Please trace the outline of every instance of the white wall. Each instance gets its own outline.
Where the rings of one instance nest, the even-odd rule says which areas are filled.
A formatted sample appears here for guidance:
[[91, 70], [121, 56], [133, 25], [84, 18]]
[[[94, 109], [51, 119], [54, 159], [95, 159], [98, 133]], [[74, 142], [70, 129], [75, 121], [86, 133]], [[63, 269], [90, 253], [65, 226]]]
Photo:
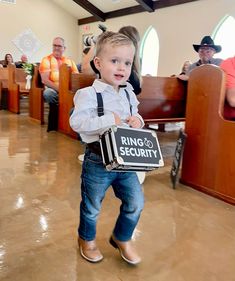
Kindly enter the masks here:
[[78, 61], [78, 37], [79, 29], [76, 18], [72, 16], [62, 9], [52, 1], [48, 0], [17, 0], [15, 4], [0, 3], [0, 59], [3, 59], [6, 53], [11, 53], [15, 61], [19, 60], [22, 54], [11, 41], [13, 39], [18, 35], [27, 29], [30, 28], [37, 38], [41, 41], [42, 45], [40, 49], [31, 59], [32, 62], [40, 62], [42, 57], [52, 52], [52, 41], [54, 37], [59, 36], [64, 38], [67, 46], [65, 54], [70, 57], [76, 62]]
[[[104, 24], [111, 30], [117, 31], [121, 26], [128, 25], [132, 25], [136, 26], [142, 37], [151, 24], [157, 30], [160, 43], [160, 52], [158, 74], [160, 76], [167, 76], [179, 73], [183, 62], [188, 59], [192, 61], [198, 60], [197, 54], [193, 49], [192, 44], [199, 44], [203, 36], [212, 34], [214, 28], [225, 15], [228, 14], [235, 16], [235, 0], [202, 0], [198, 1], [167, 8], [157, 10], [153, 13], [143, 13], [107, 20]], [[83, 46], [82, 43], [82, 35], [88, 33], [99, 34], [98, 22], [82, 26], [77, 26], [77, 19], [70, 15], [52, 1], [48, 0], [18, 0], [16, 5], [0, 3], [0, 32], [1, 36], [0, 53], [0, 60], [4, 57], [5, 53], [11, 52], [16, 60], [20, 59], [21, 53], [10, 40], [29, 27], [43, 44], [42, 48], [33, 56], [32, 61], [40, 61], [43, 56], [51, 52], [51, 41], [56, 36], [60, 36], [65, 38], [67, 47], [66, 54], [71, 57], [77, 62], [80, 61]]]
[[[202, 0], [198, 1], [167, 8], [157, 10], [153, 13], [141, 13], [120, 18], [115, 18], [103, 23], [111, 30], [117, 31], [120, 26], [128, 25], [132, 25], [136, 26], [142, 37], [151, 24], [156, 29], [159, 37], [160, 47], [160, 52], [158, 74], [160, 76], [166, 76], [179, 73], [182, 65], [185, 60], [189, 60], [194, 61], [198, 59], [197, 53], [193, 49], [192, 44], [199, 44], [203, 36], [212, 34], [214, 28], [225, 15], [228, 14], [235, 16], [235, 0]], [[99, 33], [96, 22], [88, 25], [90, 28], [90, 32]], [[80, 30], [80, 37], [84, 33], [83, 28], [81, 25]]]

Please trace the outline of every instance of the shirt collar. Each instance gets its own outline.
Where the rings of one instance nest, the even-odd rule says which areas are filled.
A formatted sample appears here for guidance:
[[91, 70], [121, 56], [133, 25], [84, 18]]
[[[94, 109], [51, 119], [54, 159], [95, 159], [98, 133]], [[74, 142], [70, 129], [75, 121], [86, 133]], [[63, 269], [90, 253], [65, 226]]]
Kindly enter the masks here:
[[53, 52], [50, 56], [51, 60], [52, 58], [56, 60], [61, 60], [61, 61], [65, 60], [65, 56], [61, 56], [63, 57], [57, 59], [53, 54]]
[[[96, 92], [100, 92], [101, 93], [105, 91], [113, 92], [114, 90], [112, 86], [101, 81], [102, 80], [96, 79], [95, 80], [93, 84], [94, 89], [95, 87]], [[126, 83], [124, 86], [120, 87], [120, 89], [126, 89], [128, 91], [133, 91], [133, 88], [131, 84], [127, 82]]]

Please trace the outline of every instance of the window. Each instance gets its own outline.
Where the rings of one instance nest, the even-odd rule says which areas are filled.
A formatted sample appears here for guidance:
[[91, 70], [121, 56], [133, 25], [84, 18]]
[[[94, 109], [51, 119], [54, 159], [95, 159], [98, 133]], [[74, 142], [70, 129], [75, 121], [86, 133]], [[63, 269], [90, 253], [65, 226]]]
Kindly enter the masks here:
[[216, 45], [221, 45], [222, 47], [222, 51], [214, 56], [214, 57], [218, 57], [224, 59], [235, 56], [235, 40], [231, 39], [235, 37], [235, 21], [234, 17], [227, 15], [220, 21], [220, 22], [217, 26], [212, 36]]
[[0, 0], [0, 2], [2, 2], [12, 4], [16, 4], [16, 0]]
[[140, 47], [141, 68], [141, 75], [146, 75], [157, 76], [158, 67], [159, 49], [159, 41], [157, 33], [155, 29], [151, 26], [152, 27], [149, 27], [145, 34]]

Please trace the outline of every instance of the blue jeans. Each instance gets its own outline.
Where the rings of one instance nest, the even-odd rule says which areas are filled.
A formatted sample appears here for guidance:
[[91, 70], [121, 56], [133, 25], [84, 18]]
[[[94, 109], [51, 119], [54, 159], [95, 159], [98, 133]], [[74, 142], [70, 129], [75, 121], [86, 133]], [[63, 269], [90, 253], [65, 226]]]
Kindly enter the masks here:
[[78, 229], [78, 233], [81, 238], [87, 241], [95, 240], [96, 234], [96, 229], [97, 219], [100, 212], [102, 201], [109, 186], [112, 186], [116, 197], [121, 200], [120, 212], [113, 231], [115, 238], [121, 241], [127, 241], [131, 239], [134, 230], [139, 220], [140, 215], [144, 205], [144, 197], [140, 183], [135, 172], [112, 172], [106, 171], [102, 161], [102, 157], [92, 152], [88, 149], [86, 149], [81, 177], [82, 181], [81, 186], [81, 190], [82, 200], [80, 206], [80, 224]]
[[43, 96], [45, 100], [48, 104], [58, 104], [58, 92], [55, 90], [51, 88], [46, 88], [43, 92]]

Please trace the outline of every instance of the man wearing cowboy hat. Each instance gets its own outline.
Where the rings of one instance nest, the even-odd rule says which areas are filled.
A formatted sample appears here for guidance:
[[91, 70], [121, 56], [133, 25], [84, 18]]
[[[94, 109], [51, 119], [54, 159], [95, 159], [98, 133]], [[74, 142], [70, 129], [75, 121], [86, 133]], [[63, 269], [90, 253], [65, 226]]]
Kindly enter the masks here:
[[204, 36], [199, 45], [197, 44], [193, 44], [193, 46], [194, 50], [198, 53], [199, 57], [199, 60], [196, 62], [190, 65], [189, 69], [188, 70], [185, 75], [181, 77], [180, 75], [177, 77], [183, 80], [188, 80], [189, 75], [192, 70], [197, 67], [204, 64], [213, 64], [219, 66], [223, 60], [219, 58], [213, 58], [214, 54], [220, 52], [222, 49], [220, 45], [215, 45], [213, 39], [209, 36]]

